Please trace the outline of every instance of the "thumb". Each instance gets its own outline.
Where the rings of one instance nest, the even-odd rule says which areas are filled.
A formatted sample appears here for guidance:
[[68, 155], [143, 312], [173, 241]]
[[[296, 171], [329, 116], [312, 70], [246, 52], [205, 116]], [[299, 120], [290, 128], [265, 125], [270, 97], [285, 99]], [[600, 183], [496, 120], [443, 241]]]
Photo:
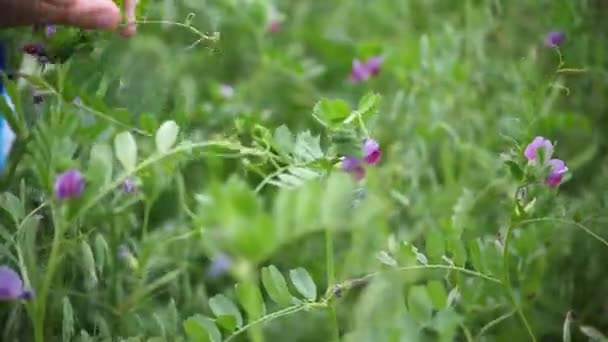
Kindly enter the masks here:
[[112, 0], [76, 0], [71, 2], [67, 8], [62, 6], [54, 11], [55, 18], [49, 18], [56, 24], [65, 25], [78, 27], [84, 29], [104, 29], [113, 30], [117, 28], [121, 20], [121, 14], [119, 9]]

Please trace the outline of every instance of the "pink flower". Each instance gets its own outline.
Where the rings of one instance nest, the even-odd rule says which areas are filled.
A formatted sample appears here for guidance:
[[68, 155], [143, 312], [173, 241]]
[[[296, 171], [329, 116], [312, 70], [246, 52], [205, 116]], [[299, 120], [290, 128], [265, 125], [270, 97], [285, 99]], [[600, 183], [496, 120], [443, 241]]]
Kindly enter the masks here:
[[82, 174], [78, 170], [74, 169], [70, 169], [57, 177], [55, 182], [54, 189], [56, 196], [61, 200], [73, 197], [77, 197], [81, 195], [84, 190], [84, 178]]
[[361, 82], [366, 80], [373, 76], [376, 76], [380, 71], [383, 63], [383, 59], [380, 55], [369, 59], [363, 63], [358, 59], [354, 59], [352, 65], [352, 69], [350, 77], [350, 82]]
[[365, 170], [360, 160], [356, 158], [350, 157], [346, 157], [342, 160], [341, 167], [345, 172], [351, 173], [356, 180], [359, 181], [363, 179], [365, 175]]
[[280, 31], [281, 29], [281, 23], [277, 21], [273, 21], [275, 22], [271, 22], [268, 27], [268, 31], [271, 32], [275, 33]]
[[376, 75], [380, 72], [383, 62], [383, 58], [380, 56], [370, 58], [366, 63], [366, 66], [371, 75]]
[[367, 164], [374, 165], [380, 161], [382, 154], [380, 150], [378, 142], [373, 139], [369, 138], [365, 138], [363, 146], [363, 153], [364, 159]]
[[[531, 162], [536, 162], [538, 158], [539, 149], [544, 148], [546, 157], [550, 158], [553, 152], [553, 146], [551, 142], [543, 137], [538, 136], [525, 148], [524, 153], [525, 157]], [[561, 183], [563, 176], [568, 170], [563, 160], [558, 159], [545, 160], [545, 165], [549, 165], [551, 168], [550, 174], [546, 177], [545, 181], [548, 186], [552, 188], [556, 187]]]
[[559, 159], [552, 159], [548, 162], [551, 167], [551, 172], [547, 178], [546, 177], [546, 182], [549, 187], [554, 188], [558, 186], [561, 183], [563, 175], [568, 171], [568, 169], [563, 161]]
[[547, 158], [551, 156], [553, 152], [553, 146], [551, 142], [543, 137], [537, 136], [525, 149], [524, 154], [526, 158], [530, 161], [534, 161], [537, 159], [538, 153], [539, 148], [544, 147]]
[[370, 73], [365, 64], [361, 63], [361, 61], [357, 59], [355, 59], [352, 64], [352, 69], [350, 77], [350, 80], [354, 82], [359, 82], [367, 80], [370, 76]]

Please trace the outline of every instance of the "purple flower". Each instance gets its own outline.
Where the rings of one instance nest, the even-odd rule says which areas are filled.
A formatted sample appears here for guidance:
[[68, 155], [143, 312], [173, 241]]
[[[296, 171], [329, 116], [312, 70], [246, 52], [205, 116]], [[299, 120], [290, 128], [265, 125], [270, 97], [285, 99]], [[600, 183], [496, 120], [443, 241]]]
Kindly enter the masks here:
[[355, 179], [359, 181], [363, 179], [365, 175], [365, 170], [360, 160], [356, 158], [350, 157], [345, 157], [342, 161], [341, 166], [342, 170], [346, 172], [351, 173]]
[[77, 105], [81, 105], [82, 103], [81, 98], [78, 96], [77, 96], [73, 99], [73, 103]]
[[46, 37], [50, 37], [56, 33], [56, 26], [54, 25], [47, 25], [45, 29], [45, 33]]
[[22, 299], [29, 300], [33, 298], [33, 292], [28, 290], [24, 289], [22, 280], [18, 274], [12, 269], [8, 266], [2, 265], [0, 268], [0, 300], [5, 301], [9, 301], [13, 300]]
[[546, 177], [546, 182], [549, 187], [554, 188], [558, 186], [561, 183], [563, 175], [568, 171], [568, 169], [563, 161], [559, 159], [552, 159], [548, 162], [551, 167], [551, 172], [547, 178]]
[[537, 136], [525, 149], [524, 154], [526, 158], [530, 161], [534, 161], [537, 159], [538, 153], [539, 148], [543, 147], [545, 150], [546, 156], [549, 157], [553, 154], [553, 146], [551, 142], [543, 137]]
[[363, 153], [364, 159], [367, 164], [374, 165], [380, 161], [382, 154], [380, 150], [378, 142], [373, 139], [369, 138], [365, 138], [363, 146]]
[[380, 71], [383, 63], [383, 59], [380, 55], [369, 59], [364, 63], [357, 59], [353, 60], [351, 74], [349, 79], [353, 82], [359, 82], [364, 81], [368, 79], [372, 76], [377, 75]]
[[56, 179], [54, 187], [55, 195], [61, 200], [81, 195], [84, 190], [85, 183], [83, 175], [77, 169], [71, 169], [59, 175]]
[[545, 37], [545, 45], [549, 47], [558, 47], [564, 43], [565, 39], [565, 34], [562, 32], [557, 31], [553, 31], [548, 33], [547, 33]]
[[370, 74], [373, 75], [377, 75], [380, 71], [383, 63], [383, 59], [381, 56], [377, 56], [369, 59], [366, 63], [366, 67]]
[[234, 94], [234, 90], [232, 86], [226, 84], [222, 84], [221, 86], [220, 84], [220, 93], [223, 97], [228, 98], [232, 97]]
[[216, 277], [221, 275], [228, 271], [232, 267], [232, 262], [231, 258], [227, 255], [223, 253], [219, 253], [213, 260], [211, 264], [207, 273], [211, 277]]
[[[537, 136], [526, 148], [524, 152], [525, 157], [531, 162], [536, 162], [540, 148], [545, 148], [547, 158], [550, 158], [553, 152], [553, 146], [551, 142], [543, 137]], [[545, 165], [549, 165], [551, 168], [550, 174], [546, 178], [546, 182], [548, 186], [553, 188], [557, 186], [561, 183], [563, 175], [568, 171], [568, 169], [563, 161], [559, 159], [551, 159], [546, 161], [545, 160]]]
[[129, 193], [134, 193], [136, 190], [137, 192], [137, 187], [136, 183], [132, 180], [130, 179], [128, 179], [124, 181], [123, 186], [124, 192]]
[[357, 59], [355, 59], [352, 64], [352, 69], [350, 77], [350, 80], [354, 82], [359, 82], [367, 80], [370, 76], [370, 73], [365, 64], [361, 63], [361, 61]]

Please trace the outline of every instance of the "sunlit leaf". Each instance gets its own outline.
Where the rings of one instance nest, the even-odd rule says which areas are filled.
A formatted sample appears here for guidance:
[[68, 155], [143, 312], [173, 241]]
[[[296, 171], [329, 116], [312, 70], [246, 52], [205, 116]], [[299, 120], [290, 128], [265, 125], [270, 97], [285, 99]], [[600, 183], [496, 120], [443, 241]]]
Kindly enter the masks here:
[[213, 313], [216, 317], [225, 316], [232, 316], [235, 321], [236, 327], [241, 327], [243, 323], [243, 319], [241, 313], [235, 304], [228, 298], [221, 294], [219, 294], [209, 299], [209, 305]]
[[316, 299], [316, 286], [309, 273], [303, 268], [299, 267], [299, 268], [291, 270], [289, 272], [291, 280], [297, 290], [301, 294], [306, 298], [312, 301]]
[[270, 266], [262, 268], [261, 274], [262, 276], [262, 282], [266, 291], [272, 300], [279, 304], [283, 306], [289, 306], [291, 303], [291, 295], [288, 289], [286, 281], [284, 277], [278, 269], [274, 265], [270, 265]]
[[157, 131], [155, 140], [157, 149], [162, 153], [167, 153], [177, 140], [177, 136], [179, 132], [179, 128], [176, 122], [172, 120], [163, 122]]
[[183, 323], [183, 327], [189, 339], [190, 338], [192, 342], [221, 342], [222, 340], [221, 334], [219, 330], [212, 319], [199, 314], [187, 318]]
[[115, 137], [114, 144], [115, 153], [117, 158], [121, 163], [126, 170], [129, 171], [135, 168], [137, 161], [137, 145], [135, 140], [131, 133], [127, 132], [122, 132]]

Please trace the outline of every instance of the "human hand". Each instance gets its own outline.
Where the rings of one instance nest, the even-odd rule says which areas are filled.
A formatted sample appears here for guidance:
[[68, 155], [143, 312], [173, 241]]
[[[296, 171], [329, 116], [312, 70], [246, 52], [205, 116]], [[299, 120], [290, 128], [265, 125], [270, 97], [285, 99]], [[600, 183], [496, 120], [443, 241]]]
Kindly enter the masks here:
[[[118, 30], [121, 20], [121, 12], [113, 0], [0, 0], [0, 27], [7, 27], [29, 25], [50, 25], [50, 24], [71, 26], [88, 29]], [[127, 38], [136, 34], [135, 15], [135, 7], [138, 0], [123, 0], [125, 15], [127, 19], [127, 25], [121, 28], [120, 33]]]

